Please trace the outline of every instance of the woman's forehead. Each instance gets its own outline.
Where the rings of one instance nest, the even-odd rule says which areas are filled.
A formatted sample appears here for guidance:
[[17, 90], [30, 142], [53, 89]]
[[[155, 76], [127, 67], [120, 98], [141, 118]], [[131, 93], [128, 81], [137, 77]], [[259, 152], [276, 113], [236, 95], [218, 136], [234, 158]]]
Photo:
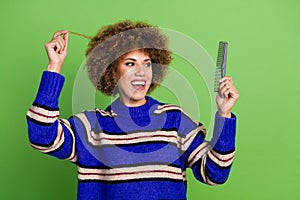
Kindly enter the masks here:
[[123, 56], [122, 55], [122, 59], [126, 59], [131, 58], [138, 60], [142, 59], [145, 60], [143, 59], [148, 59], [150, 58], [149, 53], [144, 50], [140, 49], [136, 50], [134, 50], [127, 53]]

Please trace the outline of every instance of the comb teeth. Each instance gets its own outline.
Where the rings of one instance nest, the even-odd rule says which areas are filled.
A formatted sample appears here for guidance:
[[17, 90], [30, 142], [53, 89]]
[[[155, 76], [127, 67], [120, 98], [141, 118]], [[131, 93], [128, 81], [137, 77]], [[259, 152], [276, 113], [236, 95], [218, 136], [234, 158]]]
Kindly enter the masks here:
[[214, 91], [217, 92], [219, 91], [219, 80], [225, 76], [226, 69], [226, 65], [227, 49], [228, 43], [224, 41], [221, 41], [219, 42], [218, 53], [216, 67], [215, 78], [214, 87]]

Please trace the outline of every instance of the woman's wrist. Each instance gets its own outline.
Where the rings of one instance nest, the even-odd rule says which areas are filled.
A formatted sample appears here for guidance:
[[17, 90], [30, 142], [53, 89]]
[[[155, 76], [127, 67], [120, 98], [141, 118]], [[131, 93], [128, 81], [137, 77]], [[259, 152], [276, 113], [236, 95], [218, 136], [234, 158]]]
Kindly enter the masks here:
[[47, 71], [53, 72], [60, 73], [61, 65], [62, 64], [59, 64], [49, 63], [47, 67]]
[[225, 112], [218, 111], [218, 115], [222, 117], [229, 118], [231, 118], [231, 111]]

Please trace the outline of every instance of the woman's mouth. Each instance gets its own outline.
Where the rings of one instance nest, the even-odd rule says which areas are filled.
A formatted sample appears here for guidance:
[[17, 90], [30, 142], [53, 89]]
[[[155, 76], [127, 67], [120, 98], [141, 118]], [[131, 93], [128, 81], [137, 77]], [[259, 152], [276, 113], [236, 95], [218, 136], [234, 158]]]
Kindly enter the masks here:
[[131, 84], [135, 90], [144, 90], [145, 89], [146, 81], [144, 80], [133, 80], [135, 81], [131, 81]]

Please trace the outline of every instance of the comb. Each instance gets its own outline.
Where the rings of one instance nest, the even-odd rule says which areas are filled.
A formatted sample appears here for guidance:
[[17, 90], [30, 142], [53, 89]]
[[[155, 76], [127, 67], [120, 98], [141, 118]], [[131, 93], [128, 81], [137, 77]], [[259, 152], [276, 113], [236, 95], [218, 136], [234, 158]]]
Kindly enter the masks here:
[[217, 92], [219, 91], [219, 80], [225, 76], [226, 69], [226, 65], [227, 51], [228, 43], [225, 41], [220, 41], [219, 43], [217, 59], [216, 67], [215, 78], [214, 87], [214, 91]]

